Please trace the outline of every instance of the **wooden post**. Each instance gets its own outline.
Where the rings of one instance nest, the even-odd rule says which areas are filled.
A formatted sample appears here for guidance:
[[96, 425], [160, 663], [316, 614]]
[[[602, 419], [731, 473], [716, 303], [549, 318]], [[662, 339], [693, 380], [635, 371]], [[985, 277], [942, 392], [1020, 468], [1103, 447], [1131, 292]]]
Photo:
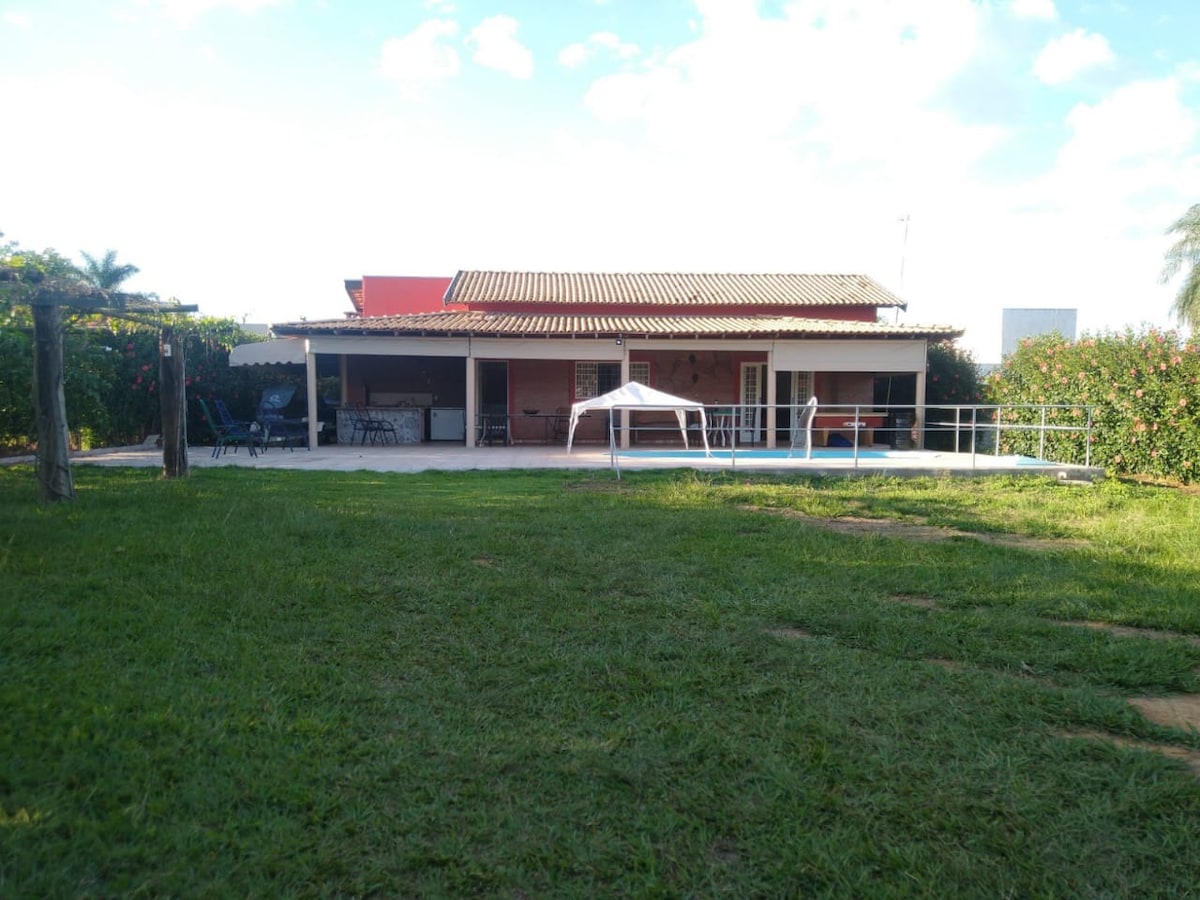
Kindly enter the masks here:
[[170, 326], [164, 326], [160, 333], [160, 371], [159, 378], [162, 427], [163, 467], [162, 473], [164, 478], [183, 478], [189, 476], [186, 423], [186, 397], [184, 375], [185, 366], [183, 341]]
[[75, 493], [69, 459], [69, 438], [65, 404], [63, 335], [61, 309], [57, 303], [32, 303], [34, 330], [34, 372], [33, 385], [37, 436], [36, 469], [42, 501], [55, 502], [74, 499]]

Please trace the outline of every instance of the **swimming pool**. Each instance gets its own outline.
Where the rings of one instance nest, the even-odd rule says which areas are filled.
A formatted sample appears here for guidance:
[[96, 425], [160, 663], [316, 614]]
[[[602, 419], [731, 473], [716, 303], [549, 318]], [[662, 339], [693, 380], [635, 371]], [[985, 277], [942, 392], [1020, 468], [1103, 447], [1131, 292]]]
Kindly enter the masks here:
[[[856, 458], [854, 448], [816, 448], [808, 458], [803, 451], [790, 451], [783, 449], [749, 448], [735, 450], [713, 448], [708, 458], [702, 449], [654, 449], [618, 450], [617, 457], [623, 460], [683, 460], [702, 461], [707, 458], [714, 461], [745, 462], [777, 460], [799, 462], [813, 462], [851, 460]], [[857, 461], [883, 461], [917, 463], [955, 460], [961, 463], [972, 461], [972, 454], [922, 450], [893, 450], [872, 448], [857, 450]], [[999, 456], [976, 454], [974, 460], [981, 462], [1007, 466], [1051, 466], [1052, 462], [1024, 456]]]
[[[747, 448], [734, 451], [727, 449], [712, 449], [709, 456], [714, 459], [777, 460], [806, 460], [804, 451], [790, 452], [784, 449]], [[705, 459], [703, 449], [672, 449], [648, 450], [621, 450], [617, 453], [622, 458], [686, 459]], [[859, 459], [909, 459], [920, 458], [924, 455], [913, 451], [898, 451], [871, 449], [860, 449], [857, 455]], [[811, 460], [855, 459], [853, 448], [824, 449], [814, 449]]]

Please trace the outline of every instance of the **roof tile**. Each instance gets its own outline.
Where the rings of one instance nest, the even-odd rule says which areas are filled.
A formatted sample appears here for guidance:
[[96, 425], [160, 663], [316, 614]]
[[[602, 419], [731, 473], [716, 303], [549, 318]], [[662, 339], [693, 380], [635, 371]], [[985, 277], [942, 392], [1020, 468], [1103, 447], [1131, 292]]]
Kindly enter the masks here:
[[480, 311], [448, 311], [443, 312], [279, 324], [272, 328], [278, 334], [453, 336], [539, 337], [579, 337], [620, 336], [631, 339], [646, 338], [745, 336], [750, 337], [904, 337], [953, 338], [961, 335], [962, 331], [949, 326], [893, 325], [882, 323], [767, 315], [736, 316], [728, 315], [562, 315], [495, 313]]
[[837, 306], [906, 307], [905, 302], [866, 276], [854, 274], [707, 274], [675, 273], [566, 273], [473, 271], [462, 270], [456, 275], [446, 295], [446, 302], [473, 305], [523, 303], [585, 305], [710, 306]]

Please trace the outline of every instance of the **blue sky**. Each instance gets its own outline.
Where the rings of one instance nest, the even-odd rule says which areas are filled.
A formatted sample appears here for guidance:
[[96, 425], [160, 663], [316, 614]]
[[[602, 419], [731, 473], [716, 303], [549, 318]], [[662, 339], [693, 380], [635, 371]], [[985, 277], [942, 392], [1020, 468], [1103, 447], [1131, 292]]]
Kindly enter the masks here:
[[348, 307], [342, 280], [371, 275], [451, 275], [459, 269], [866, 273], [908, 300], [902, 323], [957, 325], [979, 361], [998, 360], [1003, 307], [1075, 307], [1081, 330], [1167, 325], [1174, 286], [1158, 284], [1167, 227], [1200, 197], [1200, 9], [1194, 0], [423, 0], [0, 0], [0, 89], [5, 112], [0, 230], [26, 247], [96, 255], [111, 247], [143, 271], [129, 286], [198, 305], [204, 313], [254, 322], [340, 317]]

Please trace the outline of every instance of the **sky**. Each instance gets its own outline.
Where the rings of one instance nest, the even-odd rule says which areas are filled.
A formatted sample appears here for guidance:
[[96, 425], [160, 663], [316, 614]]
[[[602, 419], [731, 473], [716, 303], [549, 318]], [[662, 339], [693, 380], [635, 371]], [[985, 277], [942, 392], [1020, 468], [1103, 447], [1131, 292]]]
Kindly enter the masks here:
[[1200, 4], [1193, 0], [267, 0], [0, 0], [0, 232], [29, 250], [52, 248], [76, 260], [112, 249], [142, 271], [125, 285], [251, 324], [339, 318], [350, 308], [343, 281], [368, 275], [451, 276], [460, 269], [623, 272], [863, 273], [907, 300], [900, 324], [958, 326], [977, 362], [999, 361], [1002, 308], [1075, 308], [1081, 333], [1168, 326], [1176, 283], [1159, 282], [1170, 227], [1200, 196]]

